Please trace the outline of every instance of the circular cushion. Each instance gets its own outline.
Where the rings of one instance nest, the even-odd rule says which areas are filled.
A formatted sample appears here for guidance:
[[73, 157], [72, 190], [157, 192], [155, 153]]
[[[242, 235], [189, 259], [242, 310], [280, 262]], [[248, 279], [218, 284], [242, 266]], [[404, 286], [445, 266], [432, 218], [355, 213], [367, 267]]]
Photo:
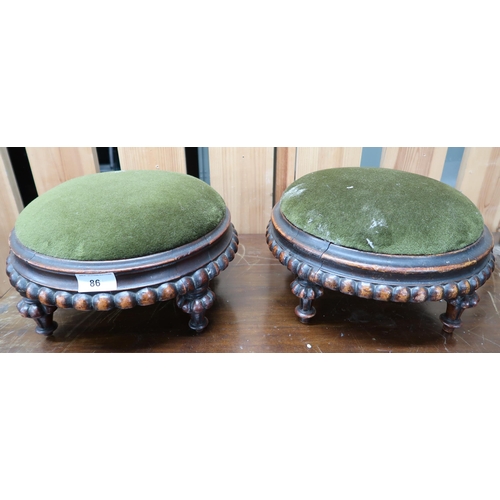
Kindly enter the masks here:
[[224, 219], [226, 208], [224, 201], [216, 191], [204, 182], [191, 176], [171, 172], [147, 171], [123, 171], [94, 174], [76, 178], [63, 183], [33, 200], [20, 214], [15, 225], [15, 231], [20, 242], [31, 250], [46, 255], [65, 259], [99, 261], [132, 258], [169, 250], [198, 239], [213, 230]]
[[380, 168], [337, 168], [318, 171], [304, 176], [290, 185], [281, 198], [281, 212], [289, 222], [305, 232], [335, 244], [364, 251], [397, 255], [433, 255], [461, 249], [475, 242], [483, 232], [483, 220], [479, 211], [471, 201], [457, 190], [445, 184], [427, 177], [402, 171]]

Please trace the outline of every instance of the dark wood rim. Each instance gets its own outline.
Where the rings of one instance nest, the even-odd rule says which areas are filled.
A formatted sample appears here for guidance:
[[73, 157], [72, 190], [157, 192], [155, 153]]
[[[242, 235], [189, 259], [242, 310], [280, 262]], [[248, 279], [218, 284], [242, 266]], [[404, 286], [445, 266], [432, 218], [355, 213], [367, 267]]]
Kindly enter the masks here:
[[[123, 309], [133, 308], [138, 305], [142, 306], [151, 305], [159, 301], [165, 301], [175, 299], [179, 306], [183, 307], [182, 297], [196, 295], [197, 291], [202, 291], [206, 290], [210, 281], [227, 268], [237, 252], [238, 240], [236, 232], [232, 226], [232, 239], [222, 253], [201, 268], [194, 268], [180, 278], [161, 283], [151, 282], [147, 285], [133, 286], [129, 289], [109, 292], [87, 293], [80, 293], [59, 287], [55, 281], [42, 284], [31, 281], [17, 271], [14, 261], [15, 257], [11, 251], [7, 261], [7, 273], [11, 283], [22, 296], [29, 301], [20, 305], [34, 308], [34, 312], [20, 311], [24, 316], [35, 317], [40, 314], [38, 305], [31, 306], [31, 302], [38, 302], [44, 306], [64, 308], [73, 308], [84, 311], [96, 310], [105, 311], [116, 308]], [[203, 304], [207, 309], [209, 304]]]
[[[225, 218], [219, 226], [210, 233], [196, 241], [173, 250], [135, 259], [127, 259], [123, 261], [73, 261], [48, 257], [30, 251], [20, 244], [13, 231], [10, 242], [14, 247], [11, 251], [7, 260], [7, 272], [10, 282], [23, 297], [49, 307], [74, 308], [80, 310], [109, 310], [115, 308], [127, 309], [139, 305], [149, 305], [159, 301], [175, 299], [179, 302], [181, 297], [195, 294], [200, 290], [205, 290], [209, 282], [228, 266], [229, 262], [233, 260], [238, 248], [238, 239], [236, 230], [230, 221], [229, 210]], [[103, 273], [114, 272], [117, 282], [117, 290], [108, 292], [78, 293], [78, 284], [75, 274]], [[57, 262], [61, 262], [61, 269], [54, 268]], [[30, 260], [23, 259], [32, 255]]]
[[11, 254], [10, 262], [21, 276], [36, 284], [74, 292], [78, 291], [78, 283], [75, 274], [115, 273], [117, 281], [118, 291], [131, 289], [174, 280], [186, 275], [218, 258], [232, 242], [234, 228], [230, 221], [230, 213], [226, 209], [226, 214], [222, 222], [211, 232], [195, 241], [172, 250], [141, 257], [129, 259], [102, 261], [81, 261], [55, 258], [34, 252], [20, 243], [14, 231], [10, 235]]
[[194, 241], [167, 251], [134, 258], [114, 260], [86, 261], [56, 258], [35, 252], [22, 244], [17, 237], [15, 230], [11, 232], [9, 239], [10, 248], [14, 254], [22, 260], [30, 263], [30, 266], [49, 271], [53, 270], [59, 273], [98, 273], [112, 272], [116, 273], [143, 270], [158, 266], [169, 265], [188, 258], [193, 255], [200, 253], [211, 246], [229, 230], [230, 224], [230, 214], [227, 208], [225, 216], [215, 229], [202, 237]]
[[494, 268], [493, 239], [489, 230], [485, 227], [482, 236], [473, 244], [463, 249], [443, 254], [427, 256], [391, 255], [366, 252], [339, 246], [306, 233], [290, 223], [282, 214], [279, 202], [273, 210], [266, 234], [268, 245], [274, 256], [301, 280], [320, 287], [324, 287], [344, 293], [361, 297], [400, 302], [422, 302], [426, 300], [449, 300], [472, 293], [481, 286], [491, 275]]

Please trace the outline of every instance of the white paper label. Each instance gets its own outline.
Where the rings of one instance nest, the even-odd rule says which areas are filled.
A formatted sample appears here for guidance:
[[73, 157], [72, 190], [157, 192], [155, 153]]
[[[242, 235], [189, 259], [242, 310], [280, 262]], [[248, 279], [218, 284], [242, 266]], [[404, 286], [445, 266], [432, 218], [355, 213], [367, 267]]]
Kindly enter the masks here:
[[116, 279], [114, 273], [103, 273], [101, 274], [77, 274], [76, 277], [78, 281], [78, 292], [88, 292], [111, 291], [117, 289], [117, 284]]

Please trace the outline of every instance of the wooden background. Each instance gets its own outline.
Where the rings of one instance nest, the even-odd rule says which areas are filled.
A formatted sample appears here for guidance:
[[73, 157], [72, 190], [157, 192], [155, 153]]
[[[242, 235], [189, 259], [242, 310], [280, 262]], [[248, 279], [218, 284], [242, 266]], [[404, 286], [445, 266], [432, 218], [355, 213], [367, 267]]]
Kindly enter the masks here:
[[[296, 179], [312, 171], [334, 167], [360, 167], [363, 148], [314, 147], [269, 147], [225, 148], [209, 148], [210, 183], [224, 198], [231, 212], [234, 225], [240, 234], [264, 234], [273, 204], [278, 201], [284, 189]], [[493, 232], [500, 230], [500, 148], [465, 148], [455, 187], [471, 199], [481, 211], [488, 227]], [[37, 191], [41, 194], [62, 182], [78, 176], [99, 172], [96, 149], [91, 147], [75, 148], [26, 148]], [[440, 181], [448, 148], [403, 148], [389, 147], [382, 149], [380, 167], [403, 170], [431, 177]], [[8, 253], [8, 236], [23, 205], [6, 148], [0, 148], [0, 211], [2, 215], [0, 222], [0, 262], [4, 263]], [[159, 169], [186, 173], [185, 151], [183, 147], [147, 148], [119, 147], [118, 151], [121, 169]], [[9, 284], [4, 272], [0, 272], [0, 296], [8, 289]], [[439, 210], [439, 205], [429, 209]]]

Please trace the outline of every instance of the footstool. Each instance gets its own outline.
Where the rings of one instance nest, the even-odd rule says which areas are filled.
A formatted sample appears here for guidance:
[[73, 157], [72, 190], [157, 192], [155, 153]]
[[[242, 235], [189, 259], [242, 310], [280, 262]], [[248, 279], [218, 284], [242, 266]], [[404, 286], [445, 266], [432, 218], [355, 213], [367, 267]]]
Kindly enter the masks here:
[[200, 333], [209, 323], [204, 312], [213, 305], [215, 296], [208, 283], [228, 266], [237, 251], [238, 239], [225, 203], [218, 193], [207, 184], [191, 176], [163, 171], [120, 171], [87, 175], [63, 183], [35, 199], [19, 215], [9, 240], [11, 250], [7, 260], [7, 273], [11, 283], [23, 298], [17, 306], [21, 315], [35, 320], [37, 333], [51, 335], [57, 327], [52, 315], [57, 308], [74, 308], [80, 311], [126, 309], [174, 299], [179, 307], [190, 315], [189, 327]]
[[438, 181], [419, 175], [397, 170], [359, 167], [327, 169], [305, 175], [290, 185], [274, 208], [266, 233], [268, 245], [274, 256], [297, 277], [291, 284], [292, 291], [301, 301], [294, 311], [302, 322], [308, 322], [315, 314], [313, 300], [321, 296], [325, 288], [368, 299], [399, 302], [447, 301], [446, 312], [440, 316], [444, 332], [451, 333], [461, 325], [461, 317], [463, 310], [474, 306], [480, 301], [476, 291], [491, 275], [494, 268], [493, 239], [478, 210], [468, 198], [453, 188]]

